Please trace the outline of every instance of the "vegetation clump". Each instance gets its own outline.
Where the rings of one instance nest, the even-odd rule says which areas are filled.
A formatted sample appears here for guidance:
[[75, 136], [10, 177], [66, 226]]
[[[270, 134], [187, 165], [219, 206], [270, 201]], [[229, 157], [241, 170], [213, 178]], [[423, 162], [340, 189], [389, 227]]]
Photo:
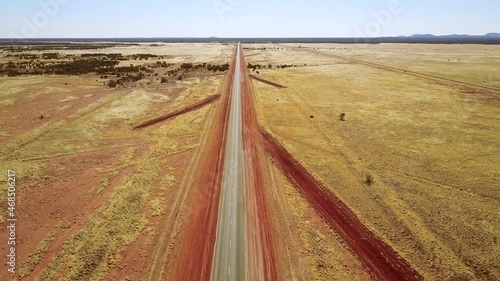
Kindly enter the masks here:
[[114, 80], [110, 80], [109, 82], [108, 80], [107, 86], [110, 88], [116, 88], [118, 83], [116, 83], [118, 82]]
[[341, 121], [345, 121], [345, 118], [346, 114], [345, 113], [341, 113], [339, 116], [339, 120]]
[[136, 55], [132, 55], [131, 58], [135, 60], [148, 60], [150, 58], [158, 58], [158, 56], [157, 55], [149, 54], [134, 54]]
[[53, 74], [77, 75], [81, 74], [85, 74], [95, 72], [99, 73], [104, 69], [111, 69], [119, 63], [118, 61], [109, 61], [95, 60], [97, 61], [89, 60], [76, 60], [71, 62], [65, 62], [58, 64], [54, 65], [50, 65], [45, 68], [48, 73]]
[[368, 174], [365, 177], [364, 184], [368, 186], [372, 186], [374, 184], [374, 180], [372, 175]]
[[42, 59], [50, 60], [51, 59], [59, 59], [60, 57], [59, 58], [59, 53], [43, 53], [42, 55]]
[[188, 70], [193, 68], [193, 64], [191, 63], [185, 63], [181, 64], [181, 69], [183, 69]]

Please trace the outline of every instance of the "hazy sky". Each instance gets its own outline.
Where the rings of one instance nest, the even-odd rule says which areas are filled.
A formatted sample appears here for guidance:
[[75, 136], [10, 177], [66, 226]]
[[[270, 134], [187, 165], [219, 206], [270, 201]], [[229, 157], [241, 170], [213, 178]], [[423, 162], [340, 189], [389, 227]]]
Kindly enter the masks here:
[[25, 38], [104, 37], [249, 37], [333, 37], [386, 36], [409, 35], [417, 33], [450, 34], [482, 34], [490, 32], [500, 32], [500, 1], [494, 0], [300, 0], [139, 0], [0, 0], [0, 38], [21, 37]]

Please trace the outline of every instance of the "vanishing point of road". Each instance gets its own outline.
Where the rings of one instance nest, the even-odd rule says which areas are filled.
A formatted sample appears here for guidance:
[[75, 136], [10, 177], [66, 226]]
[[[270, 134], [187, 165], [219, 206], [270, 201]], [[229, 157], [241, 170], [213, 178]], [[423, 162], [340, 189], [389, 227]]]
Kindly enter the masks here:
[[241, 280], [246, 280], [246, 272], [245, 213], [244, 167], [242, 118], [241, 85], [240, 44], [238, 44], [236, 54], [236, 62], [230, 102], [229, 125], [228, 125], [226, 149], [221, 199], [219, 207], [219, 217], [218, 221], [213, 273], [212, 280], [220, 281]]

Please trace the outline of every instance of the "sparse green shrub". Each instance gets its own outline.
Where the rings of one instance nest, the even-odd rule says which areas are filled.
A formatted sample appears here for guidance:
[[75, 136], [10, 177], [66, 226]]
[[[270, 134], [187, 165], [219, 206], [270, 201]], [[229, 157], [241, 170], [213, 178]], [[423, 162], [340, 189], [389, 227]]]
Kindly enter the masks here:
[[345, 113], [341, 113], [339, 116], [339, 120], [341, 121], [345, 121], [345, 119], [344, 119], [346, 115]]
[[58, 59], [59, 57], [59, 53], [46, 53], [42, 54], [42, 59]]
[[117, 86], [117, 82], [114, 80], [110, 80], [107, 84], [108, 87], [111, 88], [116, 88]]
[[181, 68], [185, 70], [188, 70], [193, 68], [193, 64], [191, 63], [183, 63], [182, 65], [181, 63]]
[[368, 186], [372, 186], [374, 184], [374, 180], [372, 175], [368, 174], [365, 177], [364, 184]]

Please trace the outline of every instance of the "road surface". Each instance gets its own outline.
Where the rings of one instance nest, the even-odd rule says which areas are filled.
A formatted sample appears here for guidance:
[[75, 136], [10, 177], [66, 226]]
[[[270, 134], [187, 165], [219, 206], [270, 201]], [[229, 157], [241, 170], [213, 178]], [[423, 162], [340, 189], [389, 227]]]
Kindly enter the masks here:
[[240, 52], [240, 46], [238, 43], [235, 71], [231, 95], [231, 104], [229, 116], [229, 121], [223, 178], [222, 193], [219, 209], [219, 218], [217, 228], [213, 274], [212, 280], [216, 281], [235, 280], [246, 280], [245, 255], [246, 251], [245, 236], [245, 201], [244, 178], [243, 137], [242, 124], [241, 81]]

